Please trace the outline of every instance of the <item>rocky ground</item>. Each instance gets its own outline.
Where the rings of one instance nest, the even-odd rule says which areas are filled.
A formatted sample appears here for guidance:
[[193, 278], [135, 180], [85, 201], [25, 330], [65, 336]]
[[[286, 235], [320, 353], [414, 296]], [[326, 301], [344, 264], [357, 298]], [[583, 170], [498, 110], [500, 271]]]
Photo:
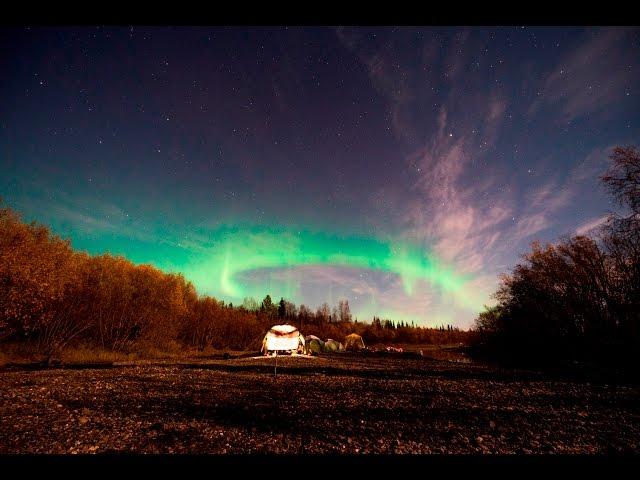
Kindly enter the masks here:
[[0, 453], [98, 453], [111, 452], [178, 453], [600, 453], [640, 452], [640, 387], [636, 385], [615, 385], [546, 377], [534, 372], [502, 371], [479, 365], [445, 362], [416, 358], [339, 355], [316, 358], [278, 358], [278, 374], [274, 376], [274, 359], [243, 358], [192, 362], [117, 365], [110, 368], [18, 370], [0, 371]]

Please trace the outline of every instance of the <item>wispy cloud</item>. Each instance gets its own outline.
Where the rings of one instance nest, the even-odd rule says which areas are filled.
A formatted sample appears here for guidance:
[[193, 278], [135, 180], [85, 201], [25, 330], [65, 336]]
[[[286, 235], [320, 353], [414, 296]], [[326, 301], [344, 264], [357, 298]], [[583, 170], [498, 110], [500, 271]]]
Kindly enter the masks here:
[[[502, 90], [487, 82], [475, 82], [475, 57], [467, 47], [471, 33], [465, 30], [450, 38], [435, 36], [424, 40], [422, 69], [418, 72], [399, 63], [390, 42], [376, 50], [363, 40], [358, 30], [340, 30], [338, 35], [349, 50], [356, 54], [367, 68], [373, 85], [387, 100], [392, 116], [391, 125], [396, 135], [412, 151], [404, 157], [408, 181], [402, 191], [387, 187], [373, 194], [373, 203], [381, 211], [402, 205], [403, 214], [394, 228], [404, 237], [423, 244], [441, 260], [472, 279], [469, 288], [482, 292], [488, 303], [497, 283], [497, 275], [517, 257], [518, 249], [527, 248], [524, 244], [559, 225], [559, 218], [597, 177], [603, 166], [604, 149], [594, 150], [582, 160], [576, 158], [570, 171], [551, 171], [542, 182], [529, 170], [526, 182], [513, 186], [517, 172], [489, 161], [497, 148], [513, 108]], [[630, 53], [610, 52], [628, 38], [629, 30], [593, 31], [587, 43], [562, 59], [562, 73], [553, 71], [537, 87], [544, 93], [528, 111], [533, 113], [542, 108], [555, 109], [559, 122], [595, 112], [608, 102], [614, 101], [620, 93], [613, 86], [623, 81], [624, 73], [618, 73]], [[419, 125], [411, 121], [415, 103], [436, 106], [430, 121]], [[429, 311], [442, 311], [448, 300], [426, 286], [420, 294], [430, 293]], [[612, 78], [603, 68], [594, 68], [593, 60], [609, 55], [606, 64], [617, 69]], [[448, 94], [436, 97], [430, 102], [432, 91], [443, 90]], [[598, 93], [588, 94], [588, 83], [598, 87]], [[471, 320], [469, 314], [458, 312], [466, 324]], [[444, 58], [437, 53], [443, 49], [449, 52]]]
[[604, 215], [599, 217], [593, 218], [585, 222], [575, 229], [575, 235], [586, 235], [592, 233], [600, 227], [606, 223], [609, 217], [608, 215]]
[[[486, 269], [497, 253], [503, 232], [498, 227], [513, 219], [514, 209], [508, 193], [485, 195], [497, 191], [495, 178], [490, 171], [478, 169], [485, 152], [496, 143], [508, 106], [507, 99], [491, 86], [472, 95], [461, 92], [456, 79], [469, 73], [470, 54], [466, 46], [470, 33], [464, 31], [450, 39], [432, 38], [425, 41], [421, 79], [427, 85], [420, 90], [412, 90], [412, 76], [418, 75], [398, 65], [389, 69], [391, 55], [388, 51], [372, 52], [358, 46], [358, 32], [338, 32], [347, 47], [358, 55], [367, 68], [375, 86], [387, 98], [394, 120], [392, 126], [397, 138], [405, 140], [414, 150], [405, 157], [405, 164], [410, 172], [406, 192], [397, 195], [387, 190], [373, 196], [379, 209], [387, 208], [384, 200], [402, 203], [404, 213], [400, 220], [401, 235], [423, 244], [441, 260], [461, 273], [473, 275], [473, 290], [489, 291], [495, 284], [495, 276], [486, 274]], [[421, 135], [417, 134], [415, 125], [411, 123], [411, 99], [417, 98], [426, 104], [424, 95], [444, 86], [448, 89], [447, 101], [437, 109], [432, 125], [423, 126]], [[453, 311], [450, 302], [424, 284], [420, 289], [419, 295], [430, 295], [429, 313], [442, 315]], [[437, 66], [435, 53], [442, 47], [442, 41], [451, 53]], [[427, 140], [420, 143], [415, 143], [421, 136]]]
[[540, 89], [538, 97], [531, 106], [529, 114], [534, 114], [543, 108], [562, 109], [562, 121], [570, 121], [586, 115], [600, 111], [625, 98], [628, 93], [639, 93], [638, 85], [633, 80], [631, 66], [637, 62], [637, 51], [625, 47], [634, 42], [633, 35], [638, 31], [631, 28], [600, 28], [587, 31], [585, 41], [580, 47], [561, 58]]
[[[409, 158], [409, 163], [418, 165], [419, 173], [416, 180], [415, 197], [410, 200], [405, 216], [406, 234], [432, 245], [434, 250], [444, 261], [454, 264], [460, 272], [473, 273], [482, 270], [488, 261], [493, 247], [502, 234], [495, 228], [511, 218], [512, 210], [505, 198], [495, 198], [493, 202], [481, 202], [483, 192], [492, 182], [465, 184], [471, 166], [472, 152], [477, 150], [477, 143], [472, 132], [458, 129], [454, 137], [449, 133], [447, 111], [443, 107], [438, 117], [438, 129], [431, 144], [418, 152], [418, 158]], [[495, 111], [487, 116], [487, 123], [494, 124], [492, 128], [498, 128]], [[489, 111], [495, 107], [489, 106]]]
[[[337, 28], [336, 33], [338, 38], [346, 48], [356, 55], [360, 62], [366, 66], [372, 85], [380, 94], [390, 99], [389, 108], [390, 123], [392, 131], [397, 138], [410, 142], [415, 140], [419, 132], [414, 126], [407, 108], [414, 99], [411, 84], [414, 80], [412, 71], [397, 60], [396, 52], [396, 41], [389, 41], [376, 49], [372, 49], [366, 40], [358, 29]], [[405, 39], [400, 31], [400, 39]]]
[[180, 242], [181, 234], [172, 235], [179, 240], [164, 235], [159, 235], [157, 231], [152, 231], [143, 219], [136, 219], [121, 207], [112, 202], [103, 200], [89, 195], [72, 195], [62, 190], [39, 183], [31, 185], [40, 191], [40, 196], [20, 197], [16, 199], [16, 207], [21, 211], [28, 211], [30, 215], [58, 228], [63, 236], [72, 233], [77, 237], [99, 237], [105, 234], [152, 244], [164, 244], [181, 248], [185, 248]]

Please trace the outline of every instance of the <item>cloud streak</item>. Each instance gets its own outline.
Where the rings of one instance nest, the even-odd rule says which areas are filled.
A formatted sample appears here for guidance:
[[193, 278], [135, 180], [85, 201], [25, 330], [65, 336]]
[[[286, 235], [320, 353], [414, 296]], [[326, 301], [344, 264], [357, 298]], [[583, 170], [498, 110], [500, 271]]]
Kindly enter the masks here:
[[530, 113], [534, 114], [544, 108], [561, 109], [561, 121], [569, 122], [590, 114], [597, 113], [626, 98], [627, 94], [639, 94], [637, 83], [633, 82], [631, 67], [637, 60], [637, 52], [625, 47], [633, 43], [637, 30], [630, 28], [599, 28], [587, 32], [585, 41], [576, 49], [564, 55], [546, 78], [539, 92], [538, 98], [531, 106]]
[[609, 217], [608, 215], [604, 215], [599, 217], [593, 218], [585, 222], [578, 227], [577, 227], [575, 231], [575, 235], [587, 235], [592, 233], [598, 229], [606, 223]]

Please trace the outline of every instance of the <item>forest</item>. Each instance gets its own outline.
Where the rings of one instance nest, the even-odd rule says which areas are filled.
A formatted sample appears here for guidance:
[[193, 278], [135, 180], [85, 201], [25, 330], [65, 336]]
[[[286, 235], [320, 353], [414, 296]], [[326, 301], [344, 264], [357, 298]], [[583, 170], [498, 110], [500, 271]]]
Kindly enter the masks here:
[[428, 328], [375, 318], [370, 322], [353, 321], [348, 300], [341, 300], [333, 309], [326, 303], [314, 310], [304, 305], [297, 306], [283, 298], [275, 303], [268, 294], [259, 304], [254, 298], [246, 298], [242, 305], [235, 306], [207, 295], [198, 294], [193, 284], [179, 274], [165, 273], [150, 265], [136, 265], [123, 257], [106, 254], [93, 256], [73, 249], [69, 241], [52, 234], [46, 226], [22, 221], [18, 213], [4, 206], [0, 211], [0, 341], [6, 345], [17, 345], [34, 354], [50, 359], [68, 347], [80, 345], [89, 349], [97, 347], [111, 351], [139, 353], [212, 349], [258, 350], [265, 332], [275, 323], [290, 323], [299, 327], [303, 333], [341, 340], [347, 335], [354, 332], [361, 334], [366, 342], [446, 344], [465, 341], [469, 334], [450, 325], [433, 328]]

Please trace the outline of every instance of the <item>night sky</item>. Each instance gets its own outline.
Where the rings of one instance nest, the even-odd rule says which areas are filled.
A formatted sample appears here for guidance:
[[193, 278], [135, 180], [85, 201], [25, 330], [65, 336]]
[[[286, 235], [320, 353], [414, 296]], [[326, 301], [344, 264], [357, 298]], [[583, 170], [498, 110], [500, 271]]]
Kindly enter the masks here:
[[354, 315], [364, 321], [376, 315], [428, 325], [448, 323], [467, 328], [498, 285], [497, 275], [513, 266], [532, 240], [552, 241], [563, 235], [588, 232], [613, 208], [597, 177], [605, 170], [610, 147], [640, 143], [640, 29], [502, 27], [498, 28], [181, 28], [128, 26], [69, 28], [6, 28], [0, 31], [0, 196], [27, 219], [42, 222], [83, 251], [121, 254], [137, 263], [151, 263], [166, 271], [182, 272], [201, 291], [237, 305], [248, 295], [260, 300], [268, 293], [312, 306], [348, 298]]

